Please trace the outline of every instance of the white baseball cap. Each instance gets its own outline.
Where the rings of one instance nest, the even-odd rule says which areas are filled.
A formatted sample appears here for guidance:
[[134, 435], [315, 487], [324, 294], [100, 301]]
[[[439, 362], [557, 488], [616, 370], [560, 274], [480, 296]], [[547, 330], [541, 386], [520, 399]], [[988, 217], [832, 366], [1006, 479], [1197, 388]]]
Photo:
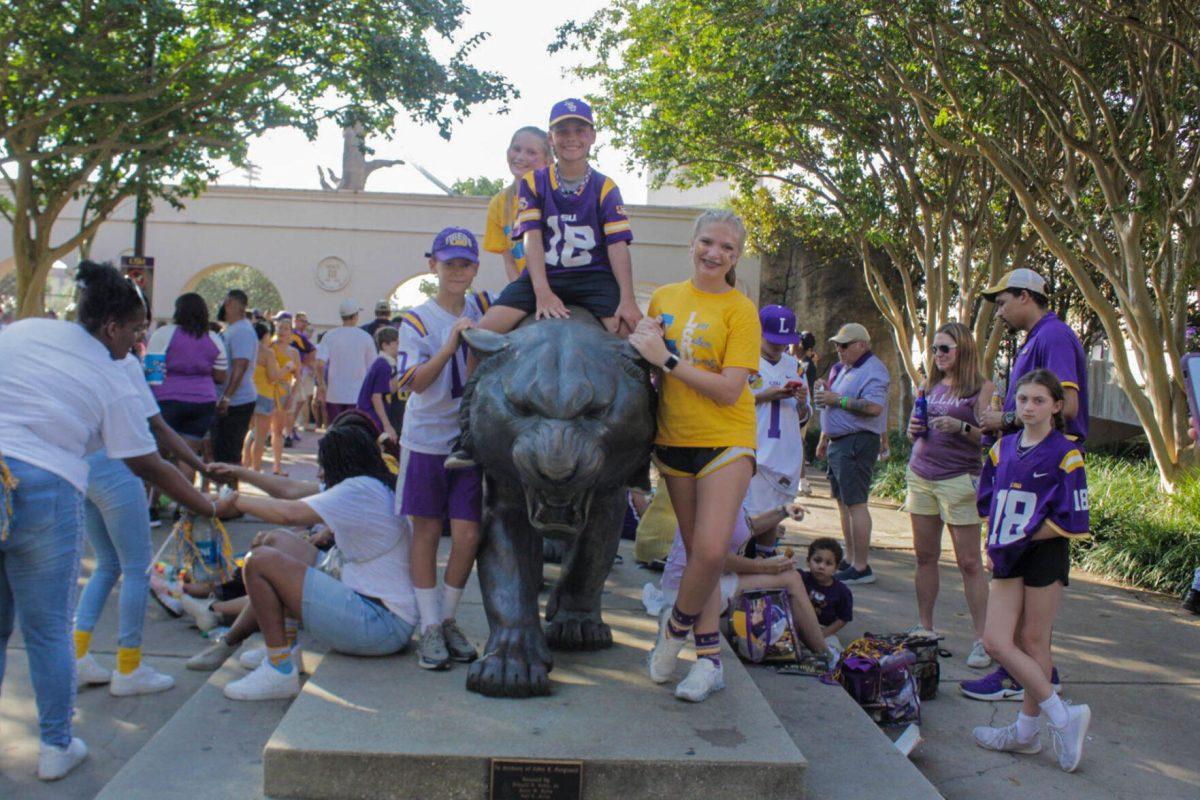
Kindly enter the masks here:
[[995, 286], [984, 289], [981, 294], [986, 300], [993, 300], [999, 294], [1006, 291], [1025, 290], [1044, 296], [1046, 295], [1044, 278], [1034, 271], [1027, 268], [1019, 268], [1006, 273]]
[[349, 297], [342, 300], [339, 305], [339, 315], [342, 319], [351, 317], [361, 312], [363, 308], [354, 297]]

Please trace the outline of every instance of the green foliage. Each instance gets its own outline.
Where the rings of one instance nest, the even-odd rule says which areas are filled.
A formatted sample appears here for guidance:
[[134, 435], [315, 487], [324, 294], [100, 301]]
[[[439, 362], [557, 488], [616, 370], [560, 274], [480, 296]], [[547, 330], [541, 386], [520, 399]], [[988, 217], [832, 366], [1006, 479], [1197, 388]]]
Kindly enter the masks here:
[[[233, 264], [214, 270], [203, 276], [197, 283], [193, 290], [204, 298], [210, 309], [212, 319], [215, 319], [216, 311], [230, 289], [239, 288], [247, 293], [250, 308], [256, 308], [265, 313], [284, 310], [282, 298], [276, 286], [262, 273], [250, 266]], [[171, 307], [153, 310], [156, 317], [170, 317]]]
[[436, 280], [428, 278], [422, 278], [418, 285], [418, 290], [427, 297], [432, 298], [436, 296], [439, 288]]
[[455, 194], [467, 196], [490, 197], [496, 195], [505, 188], [508, 183], [503, 179], [491, 179], [485, 176], [479, 176], [470, 178], [457, 180], [451, 184], [451, 188]]
[[[84, 243], [119, 203], [141, 191], [177, 206], [215, 177], [214, 163], [222, 157], [244, 166], [248, 138], [274, 128], [296, 127], [312, 137], [323, 118], [389, 136], [398, 114], [435, 127], [448, 139], [452, 124], [479, 103], [507, 99], [515, 91], [501, 75], [475, 69], [468, 59], [484, 34], [455, 41], [466, 8], [461, 0], [328, 0], [324, 2], [286, 2], [254, 0], [99, 0], [88, 3], [2, 3], [0, 12], [0, 158], [9, 195], [0, 205], [0, 212], [12, 223], [23, 313], [35, 313], [48, 264]], [[83, 219], [78, 229], [52, 241], [51, 230], [67, 202], [81, 200]]]

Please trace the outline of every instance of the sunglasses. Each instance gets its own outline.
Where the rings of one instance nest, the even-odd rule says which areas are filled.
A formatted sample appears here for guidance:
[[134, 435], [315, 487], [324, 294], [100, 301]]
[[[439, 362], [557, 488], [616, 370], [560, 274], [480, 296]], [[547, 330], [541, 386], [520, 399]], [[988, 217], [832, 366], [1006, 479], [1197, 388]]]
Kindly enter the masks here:
[[944, 344], [940, 345], [932, 345], [932, 352], [943, 355], [948, 354], [957, 348], [957, 345], [947, 345]]

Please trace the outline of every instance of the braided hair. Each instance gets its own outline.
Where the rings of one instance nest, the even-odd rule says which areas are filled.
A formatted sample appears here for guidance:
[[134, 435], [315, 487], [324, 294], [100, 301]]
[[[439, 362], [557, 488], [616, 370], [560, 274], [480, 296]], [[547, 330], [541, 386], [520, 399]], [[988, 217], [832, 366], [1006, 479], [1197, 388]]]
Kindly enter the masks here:
[[331, 488], [343, 481], [353, 477], [364, 476], [375, 478], [389, 489], [393, 488], [395, 478], [386, 465], [372, 435], [356, 425], [343, 425], [330, 428], [318, 444], [318, 462], [324, 475], [326, 487]]
[[101, 263], [85, 260], [80, 262], [76, 275], [76, 281], [80, 288], [77, 310], [77, 319], [89, 333], [95, 335], [107, 322], [114, 321], [124, 323], [137, 314], [144, 318], [148, 312], [147, 304], [140, 290], [133, 282], [126, 279], [109, 262]]

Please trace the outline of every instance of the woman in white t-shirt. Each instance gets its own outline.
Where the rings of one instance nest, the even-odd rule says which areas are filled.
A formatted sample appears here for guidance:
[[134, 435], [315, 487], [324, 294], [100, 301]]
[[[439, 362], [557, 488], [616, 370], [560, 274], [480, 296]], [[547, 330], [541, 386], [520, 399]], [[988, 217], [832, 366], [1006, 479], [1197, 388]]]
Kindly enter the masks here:
[[338, 652], [366, 656], [386, 655], [404, 650], [411, 638], [417, 618], [416, 601], [410, 578], [409, 555], [411, 536], [402, 518], [395, 513], [394, 479], [371, 436], [357, 427], [334, 427], [319, 441], [318, 463], [326, 491], [295, 501], [230, 494], [218, 501], [219, 514], [249, 513], [267, 522], [286, 525], [328, 525], [345, 560], [340, 581], [285, 553], [270, 547], [255, 547], [247, 558], [242, 575], [268, 654], [251, 674], [226, 686], [224, 694], [231, 699], [260, 700], [290, 697], [299, 693], [298, 667], [291, 657], [295, 634], [295, 621], [302, 622], [309, 633]]
[[77, 313], [79, 323], [31, 318], [12, 324], [0, 334], [0, 533], [0, 680], [15, 615], [20, 617], [38, 708], [41, 741], [38, 776], [46, 781], [61, 778], [87, 756], [86, 744], [72, 736], [71, 723], [75, 692], [74, 663], [70, 636], [73, 592], [76, 584], [83, 513], [83, 496], [89, 481], [88, 453], [104, 447], [110, 458], [123, 460], [136, 476], [155, 484], [199, 514], [211, 515], [216, 508], [160, 457], [146, 422], [145, 409], [120, 363], [144, 333], [147, 309], [139, 290], [110, 266], [84, 261], [76, 274], [82, 288]]

